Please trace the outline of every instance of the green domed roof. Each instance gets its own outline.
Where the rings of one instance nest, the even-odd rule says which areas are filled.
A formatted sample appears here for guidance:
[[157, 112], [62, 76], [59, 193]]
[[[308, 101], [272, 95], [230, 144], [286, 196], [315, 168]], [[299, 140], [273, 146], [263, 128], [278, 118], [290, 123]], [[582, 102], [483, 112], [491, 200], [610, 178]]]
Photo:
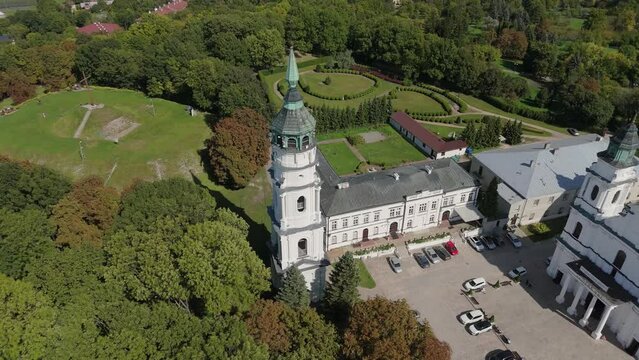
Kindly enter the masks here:
[[638, 129], [634, 122], [632, 122], [620, 129], [610, 141], [608, 148], [606, 151], [599, 154], [602, 159], [614, 166], [618, 168], [630, 167], [638, 164], [635, 154], [639, 146], [639, 138]]

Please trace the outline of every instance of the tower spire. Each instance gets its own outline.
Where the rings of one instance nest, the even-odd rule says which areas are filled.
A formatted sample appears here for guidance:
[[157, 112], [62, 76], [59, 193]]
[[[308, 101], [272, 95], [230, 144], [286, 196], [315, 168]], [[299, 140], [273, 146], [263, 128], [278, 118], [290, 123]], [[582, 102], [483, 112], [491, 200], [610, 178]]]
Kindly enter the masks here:
[[286, 80], [291, 88], [296, 87], [299, 80], [299, 75], [295, 57], [293, 47], [290, 47], [289, 53], [287, 70], [286, 75]]

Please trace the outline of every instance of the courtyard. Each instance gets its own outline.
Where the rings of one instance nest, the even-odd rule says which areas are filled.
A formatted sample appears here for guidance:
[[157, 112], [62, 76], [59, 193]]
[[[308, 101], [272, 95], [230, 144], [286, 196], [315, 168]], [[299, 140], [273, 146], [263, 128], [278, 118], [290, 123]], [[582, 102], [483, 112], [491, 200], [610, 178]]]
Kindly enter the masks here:
[[[583, 312], [583, 306], [579, 308], [577, 318], [566, 314], [567, 305], [558, 305], [554, 299], [561, 289], [546, 274], [544, 261], [554, 250], [554, 241], [532, 242], [525, 239], [522, 249], [516, 249], [509, 243], [494, 250], [478, 253], [454, 235], [453, 240], [459, 249], [459, 254], [448, 261], [432, 265], [426, 269], [420, 268], [405, 247], [398, 247], [403, 271], [398, 274], [393, 273], [384, 257], [363, 260], [377, 285], [374, 289], [360, 289], [360, 294], [364, 298], [380, 295], [393, 299], [405, 298], [431, 325], [437, 336], [450, 344], [453, 351], [453, 360], [485, 359], [486, 354], [496, 349], [509, 349], [519, 352], [526, 360], [579, 359], [633, 359], [610, 341], [592, 339], [588, 330], [584, 330], [576, 323]], [[488, 283], [508, 280], [506, 273], [517, 266], [525, 266], [529, 272], [526, 278], [533, 286], [515, 283], [497, 288], [488, 285], [483, 292], [474, 294], [479, 305], [473, 305], [461, 291], [463, 282], [475, 277], [484, 277]], [[482, 309], [488, 317], [494, 315], [495, 323], [512, 342], [508, 345], [504, 344], [493, 331], [472, 337], [456, 318], [461, 314], [472, 309]], [[614, 337], [604, 331], [608, 339]], [[572, 299], [567, 297], [566, 303], [570, 303]], [[593, 327], [598, 322], [593, 320]], [[561, 337], [563, 341], [555, 341]]]

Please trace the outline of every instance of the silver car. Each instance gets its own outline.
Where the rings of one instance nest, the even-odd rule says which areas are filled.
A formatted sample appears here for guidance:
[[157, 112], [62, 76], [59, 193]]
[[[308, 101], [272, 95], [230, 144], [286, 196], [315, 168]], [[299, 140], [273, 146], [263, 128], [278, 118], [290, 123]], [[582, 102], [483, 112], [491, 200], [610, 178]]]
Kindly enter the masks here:
[[508, 231], [505, 235], [505, 236], [512, 244], [515, 248], [520, 248], [522, 247], [522, 243], [518, 236], [512, 233], [508, 233]]
[[388, 261], [392, 269], [395, 273], [401, 273], [402, 271], [401, 264], [399, 258], [396, 256], [392, 256], [388, 258]]
[[468, 240], [469, 243], [476, 251], [481, 252], [485, 250], [485, 248], [481, 241], [476, 237], [469, 237]]
[[441, 262], [441, 260], [439, 256], [435, 251], [433, 248], [429, 247], [430, 248], [426, 248], [423, 250], [424, 252], [431, 262], [431, 263], [436, 264], [440, 262]]
[[480, 238], [483, 243], [489, 250], [493, 250], [496, 248], [496, 244], [495, 243], [491, 237], [480, 236]]

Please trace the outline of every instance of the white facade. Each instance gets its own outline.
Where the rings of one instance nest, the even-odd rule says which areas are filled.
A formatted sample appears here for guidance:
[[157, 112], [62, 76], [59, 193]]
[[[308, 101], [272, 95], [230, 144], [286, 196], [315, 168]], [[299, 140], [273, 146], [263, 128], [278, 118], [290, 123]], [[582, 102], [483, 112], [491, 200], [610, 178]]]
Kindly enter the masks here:
[[[621, 345], [639, 359], [639, 292], [639, 204], [635, 199], [639, 178], [639, 166], [635, 160], [622, 164], [611, 162], [609, 158], [600, 158], [590, 169], [573, 205], [566, 225], [561, 235], [547, 271], [548, 275], [561, 281], [562, 289], [556, 299], [558, 303], [565, 303], [567, 293], [573, 296], [567, 311], [569, 315], [576, 316], [581, 326], [588, 326], [593, 338], [599, 339], [606, 328], [612, 331]], [[579, 305], [584, 305], [582, 314]], [[597, 314], [600, 319], [593, 319]]]
[[404, 201], [332, 216], [326, 219], [326, 231], [328, 242], [328, 250], [357, 243], [365, 240], [389, 236], [393, 233], [399, 233], [403, 234], [423, 230], [441, 225], [442, 221], [459, 219], [459, 215], [455, 210], [461, 208], [474, 208], [477, 195], [478, 187], [471, 187], [444, 194], [442, 190], [432, 192], [426, 191], [419, 194], [404, 197]]

